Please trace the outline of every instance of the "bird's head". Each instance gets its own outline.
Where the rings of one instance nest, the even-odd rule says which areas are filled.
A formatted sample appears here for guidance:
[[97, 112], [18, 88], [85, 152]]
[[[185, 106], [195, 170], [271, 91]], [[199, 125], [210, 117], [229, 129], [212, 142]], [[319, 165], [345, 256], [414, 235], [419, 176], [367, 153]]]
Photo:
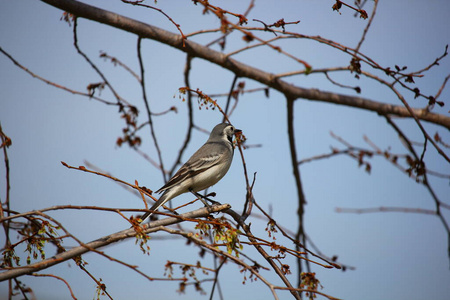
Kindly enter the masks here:
[[210, 136], [210, 139], [221, 139], [225, 138], [230, 141], [231, 144], [232, 142], [233, 136], [238, 133], [243, 132], [239, 129], [236, 129], [233, 125], [226, 123], [221, 123], [217, 125], [213, 128], [213, 129]]

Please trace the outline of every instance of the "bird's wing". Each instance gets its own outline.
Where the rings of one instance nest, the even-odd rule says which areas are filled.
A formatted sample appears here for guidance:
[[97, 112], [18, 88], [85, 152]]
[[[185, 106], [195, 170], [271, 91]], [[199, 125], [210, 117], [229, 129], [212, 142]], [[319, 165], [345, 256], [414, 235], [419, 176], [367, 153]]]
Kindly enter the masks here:
[[220, 143], [214, 143], [216, 151], [207, 153], [205, 150], [205, 146], [213, 143], [210, 142], [204, 145], [195, 152], [192, 156], [175, 174], [166, 184], [157, 191], [157, 193], [161, 192], [174, 186], [186, 179], [188, 176], [192, 177], [204, 171], [221, 163], [224, 157], [223, 153], [228, 150], [226, 146], [224, 146]]

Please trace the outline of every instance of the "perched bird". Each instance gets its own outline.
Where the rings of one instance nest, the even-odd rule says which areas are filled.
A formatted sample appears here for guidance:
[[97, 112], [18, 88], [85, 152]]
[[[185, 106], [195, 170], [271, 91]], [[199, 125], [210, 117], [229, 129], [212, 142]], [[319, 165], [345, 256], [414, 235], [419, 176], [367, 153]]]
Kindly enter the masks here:
[[[195, 193], [203, 190], [215, 184], [224, 177], [229, 169], [232, 162], [234, 150], [232, 139], [235, 134], [242, 131], [234, 128], [231, 124], [225, 123], [220, 123], [214, 127], [206, 143], [195, 152], [189, 159], [174, 175], [164, 186], [159, 189], [156, 193], [164, 192], [159, 199], [153, 205], [149, 210], [155, 211], [168, 201], [179, 195], [187, 192], [191, 192]], [[142, 222], [147, 218], [153, 214], [153, 212], [146, 212], [141, 218]]]

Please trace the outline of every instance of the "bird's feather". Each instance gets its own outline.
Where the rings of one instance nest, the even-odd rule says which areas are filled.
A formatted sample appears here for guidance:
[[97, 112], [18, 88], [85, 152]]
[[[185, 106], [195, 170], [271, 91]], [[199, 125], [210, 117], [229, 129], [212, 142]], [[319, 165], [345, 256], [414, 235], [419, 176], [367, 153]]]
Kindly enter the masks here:
[[184, 164], [164, 186], [159, 189], [156, 193], [159, 193], [168, 189], [182, 182], [188, 177], [192, 177], [213, 167], [219, 164], [223, 161], [223, 153], [230, 150], [225, 146], [219, 143], [217, 143], [221, 151], [217, 151], [213, 153], [209, 153], [203, 156], [204, 151], [210, 143], [206, 143]]

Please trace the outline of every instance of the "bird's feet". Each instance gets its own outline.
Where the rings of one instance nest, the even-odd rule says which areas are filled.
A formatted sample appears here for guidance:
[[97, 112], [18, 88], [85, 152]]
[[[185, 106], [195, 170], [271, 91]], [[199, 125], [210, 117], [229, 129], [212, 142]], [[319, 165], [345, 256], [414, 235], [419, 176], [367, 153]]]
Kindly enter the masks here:
[[206, 207], [210, 208], [211, 206], [205, 201], [209, 201], [213, 205], [220, 205], [220, 202], [215, 201], [207, 197], [215, 197], [217, 193], [213, 192], [205, 196], [202, 195], [198, 193], [191, 190], [189, 191], [198, 198], [205, 206]]

